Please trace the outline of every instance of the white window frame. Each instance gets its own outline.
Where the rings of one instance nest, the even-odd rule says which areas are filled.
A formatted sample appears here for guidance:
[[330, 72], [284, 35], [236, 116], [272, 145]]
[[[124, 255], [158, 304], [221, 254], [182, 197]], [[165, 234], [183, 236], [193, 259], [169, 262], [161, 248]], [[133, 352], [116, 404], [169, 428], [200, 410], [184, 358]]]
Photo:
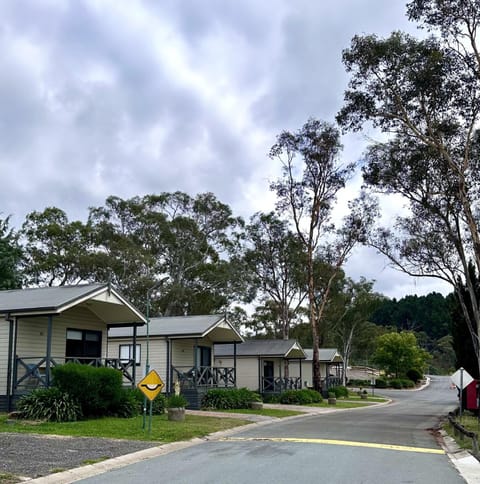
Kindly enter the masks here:
[[[133, 344], [119, 344], [119, 360], [123, 363], [127, 363], [128, 361], [133, 359]], [[136, 343], [136, 366], [141, 366], [141, 344]], [[127, 354], [124, 353], [127, 352]]]

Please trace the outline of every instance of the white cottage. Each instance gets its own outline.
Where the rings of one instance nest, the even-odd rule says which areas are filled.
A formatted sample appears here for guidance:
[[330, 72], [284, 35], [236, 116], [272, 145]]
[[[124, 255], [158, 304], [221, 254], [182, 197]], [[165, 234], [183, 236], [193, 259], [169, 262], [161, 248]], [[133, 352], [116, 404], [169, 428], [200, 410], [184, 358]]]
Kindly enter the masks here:
[[98, 366], [109, 366], [119, 369], [130, 383], [135, 382], [135, 366], [132, 359], [107, 358], [107, 330], [115, 326], [128, 326], [133, 329], [146, 323], [143, 315], [127, 301], [124, 297], [108, 284], [90, 284], [86, 285], [51, 287], [0, 291], [0, 410], [11, 410], [16, 399], [34, 388], [51, 386], [51, 367], [71, 361]]
[[227, 365], [214, 365], [212, 348], [215, 343], [230, 343], [233, 349], [244, 340], [235, 327], [222, 315], [210, 315], [163, 317], [151, 318], [148, 324], [138, 330], [136, 337], [138, 342], [133, 346], [132, 328], [111, 328], [108, 337], [108, 354], [123, 361], [133, 358], [134, 351], [137, 367], [137, 382], [149, 370], [155, 369], [165, 385], [163, 392], [172, 393], [176, 382], [180, 384], [181, 390], [189, 402], [189, 408], [198, 408], [204, 395], [209, 388], [236, 386], [236, 359], [232, 358]]
[[[303, 367], [301, 363], [306, 357], [305, 352], [296, 340], [247, 340], [236, 348], [231, 345], [221, 344], [215, 346], [214, 352], [215, 364], [219, 366], [230, 366], [235, 358], [237, 362], [237, 387], [245, 387], [263, 394], [268, 393], [279, 393], [288, 389], [302, 389], [303, 373]], [[285, 372], [286, 367], [288, 368], [288, 376]]]

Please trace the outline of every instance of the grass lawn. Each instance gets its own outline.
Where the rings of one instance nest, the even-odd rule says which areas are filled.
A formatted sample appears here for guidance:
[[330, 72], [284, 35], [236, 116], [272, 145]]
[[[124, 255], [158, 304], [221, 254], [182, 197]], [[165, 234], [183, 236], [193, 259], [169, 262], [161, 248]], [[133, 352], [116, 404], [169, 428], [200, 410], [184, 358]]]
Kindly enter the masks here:
[[[455, 440], [459, 447], [463, 449], [472, 450], [472, 439], [467, 437], [461, 438], [459, 435], [455, 436], [453, 428], [447, 420], [443, 426], [444, 430]], [[457, 417], [457, 422], [461, 424], [464, 428], [475, 433], [480, 434], [480, 423], [479, 419], [475, 416], [466, 416], [464, 415], [460, 421]]]
[[[127, 419], [115, 418], [105, 418], [63, 423], [56, 423], [46, 422], [33, 425], [20, 420], [12, 424], [6, 424], [7, 417], [4, 413], [0, 418], [0, 432], [12, 432], [46, 434], [80, 437], [98, 437], [134, 440], [144, 440], [165, 443], [186, 440], [196, 437], [202, 437], [217, 431], [224, 430], [251, 423], [247, 420], [191, 415], [187, 414], [184, 422], [169, 422], [166, 415], [152, 416], [151, 434], [142, 429], [143, 420], [142, 416]], [[146, 426], [148, 430], [148, 416]]]

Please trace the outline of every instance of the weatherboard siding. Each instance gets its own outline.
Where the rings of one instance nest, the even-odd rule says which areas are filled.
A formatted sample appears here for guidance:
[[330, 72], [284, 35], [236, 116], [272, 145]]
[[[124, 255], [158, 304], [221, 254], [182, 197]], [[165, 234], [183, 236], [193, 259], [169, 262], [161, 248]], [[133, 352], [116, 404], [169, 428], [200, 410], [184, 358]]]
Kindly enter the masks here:
[[[52, 317], [52, 332], [51, 355], [55, 360], [55, 356], [60, 359], [59, 363], [63, 363], [63, 358], [65, 357], [67, 329], [76, 329], [102, 331], [102, 349], [101, 356], [106, 356], [107, 336], [107, 325], [86, 308], [76, 307], [61, 314]], [[46, 356], [47, 345], [48, 317], [38, 317], [34, 318], [18, 319], [17, 354], [20, 357], [42, 357]]]
[[0, 321], [0, 395], [6, 395], [7, 391], [7, 379], [8, 357], [8, 351], [9, 329], [9, 321]]
[[[245, 358], [237, 358], [237, 364], [236, 379], [238, 388], [247, 388], [256, 391], [259, 389], [259, 381], [258, 368], [259, 366], [257, 357]], [[234, 359], [231, 357], [215, 357], [215, 367], [234, 367]]]
[[[167, 356], [167, 345], [164, 338], [151, 337], [149, 340], [149, 369], [156, 371], [164, 382], [166, 385], [167, 373], [167, 366], [166, 362]], [[137, 339], [137, 345], [140, 345], [141, 359], [141, 364], [136, 367], [136, 384], [145, 376], [146, 368], [147, 348], [146, 339], [142, 337]], [[133, 337], [129, 338], [111, 339], [108, 342], [107, 356], [110, 358], [120, 358], [120, 345], [133, 344]]]

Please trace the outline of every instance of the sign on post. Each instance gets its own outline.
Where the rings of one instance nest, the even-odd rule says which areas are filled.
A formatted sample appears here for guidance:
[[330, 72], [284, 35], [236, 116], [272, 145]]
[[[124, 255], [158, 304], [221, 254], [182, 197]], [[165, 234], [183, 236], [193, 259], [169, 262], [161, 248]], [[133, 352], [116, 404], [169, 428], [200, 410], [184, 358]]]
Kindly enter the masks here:
[[164, 384], [161, 378], [155, 370], [151, 370], [138, 384], [137, 386], [148, 399], [152, 401], [156, 398], [163, 388]]
[[461, 390], [465, 389], [473, 380], [473, 378], [465, 369], [461, 368], [451, 375], [451, 381]]

